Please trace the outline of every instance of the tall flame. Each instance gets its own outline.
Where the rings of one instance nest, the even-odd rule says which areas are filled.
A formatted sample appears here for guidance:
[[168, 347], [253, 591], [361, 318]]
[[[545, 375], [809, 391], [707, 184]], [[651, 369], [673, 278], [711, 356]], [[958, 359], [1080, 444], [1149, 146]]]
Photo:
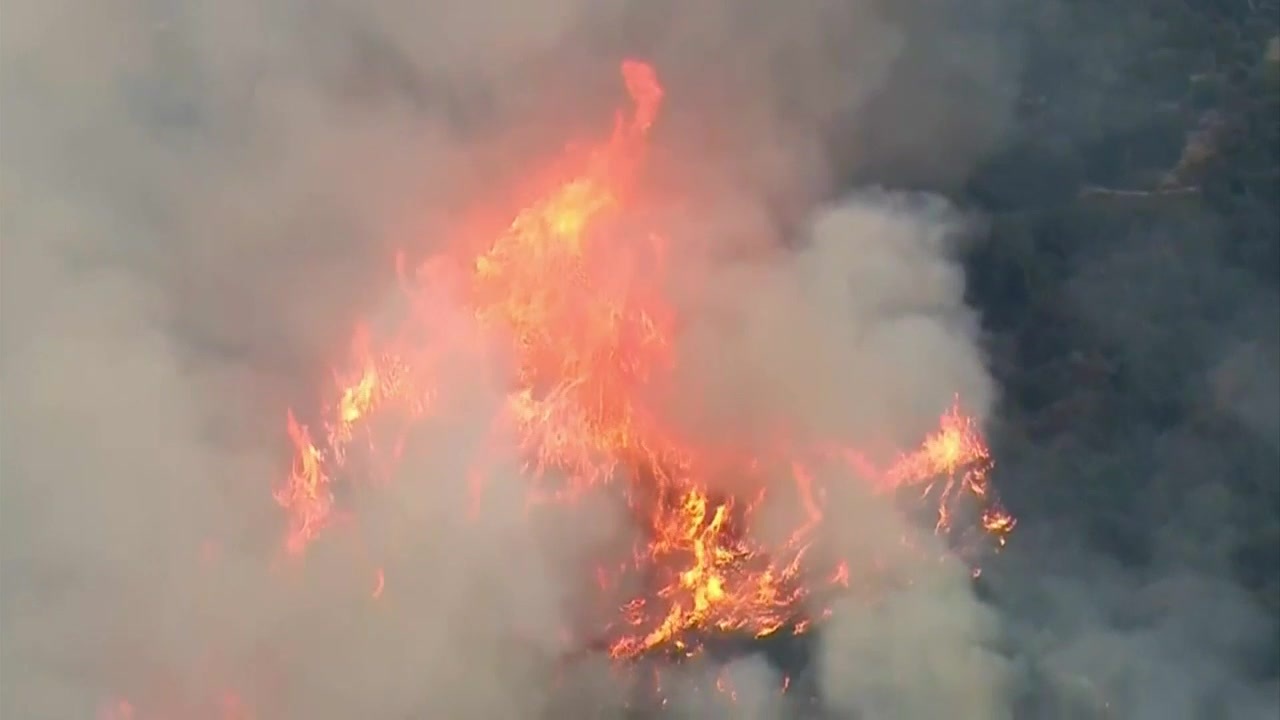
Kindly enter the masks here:
[[[645, 541], [618, 571], [601, 571], [601, 584], [616, 586], [619, 572], [645, 578], [645, 589], [618, 607], [617, 618], [593, 641], [617, 659], [661, 649], [687, 655], [697, 652], [702, 634], [729, 631], [763, 637], [782, 631], [803, 633], [822, 612], [822, 589], [850, 583], [850, 560], [824, 561], [810, 552], [821, 524], [829, 474], [814, 471], [835, 457], [847, 460], [842, 482], [864, 482], [886, 494], [911, 486], [937, 504], [937, 532], [947, 532], [964, 497], [983, 504], [982, 526], [1002, 541], [1015, 522], [996, 505], [986, 477], [992, 460], [974, 420], [964, 414], [958, 401], [942, 416], [938, 430], [888, 468], [877, 468], [837, 440], [808, 448], [780, 441], [777, 448], [706, 449], [679, 433], [651, 400], [678, 363], [676, 316], [665, 291], [665, 242], [660, 232], [638, 232], [621, 219], [643, 173], [645, 148], [663, 99], [663, 90], [651, 66], [628, 60], [621, 70], [633, 106], [618, 117], [610, 137], [556, 166], [560, 171], [476, 254], [455, 246], [432, 261], [459, 269], [466, 279], [461, 292], [477, 328], [502, 341], [501, 351], [513, 360], [513, 384], [497, 420], [523, 457], [532, 497], [565, 499], [594, 488], [617, 485], [625, 491], [644, 531]], [[456, 339], [424, 333], [421, 321], [410, 317], [404, 330], [377, 344], [367, 330], [356, 331], [349, 371], [339, 372], [318, 434], [289, 413], [286, 427], [294, 448], [293, 468], [274, 495], [288, 516], [287, 550], [300, 554], [330, 525], [339, 509], [333, 489], [342, 482], [352, 443], [386, 429], [383, 418], [404, 427], [436, 409], [435, 399], [448, 394], [433, 375], [435, 352]], [[712, 477], [728, 474], [751, 479], [787, 475], [805, 519], [783, 540], [769, 543], [752, 536], [750, 519], [764, 497], [764, 489], [747, 498], [713, 491]], [[411, 298], [427, 291], [432, 263], [405, 287]], [[378, 571], [375, 595], [383, 592], [384, 576]], [[376, 446], [384, 454], [398, 445], [395, 441]]]

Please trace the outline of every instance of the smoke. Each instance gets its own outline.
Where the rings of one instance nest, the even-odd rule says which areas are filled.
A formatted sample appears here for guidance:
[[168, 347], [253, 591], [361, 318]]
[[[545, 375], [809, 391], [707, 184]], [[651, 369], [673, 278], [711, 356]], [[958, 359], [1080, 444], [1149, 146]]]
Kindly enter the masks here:
[[[694, 267], [704, 305], [682, 341], [689, 361], [681, 365], [680, 406], [675, 415], [716, 441], [745, 437], [765, 440], [774, 422], [817, 437], [859, 437], [862, 446], [908, 447], [929, 431], [957, 391], [973, 411], [985, 413], [995, 393], [976, 345], [976, 319], [963, 304], [963, 273], [954, 259], [969, 227], [962, 216], [936, 197], [895, 195], [877, 191], [855, 194], [815, 210], [798, 251], [711, 260], [714, 268]], [[816, 650], [817, 682], [828, 707], [861, 718], [934, 717], [1001, 718], [1008, 680], [1003, 662], [990, 646], [997, 639], [997, 619], [972, 596], [967, 568], [955, 560], [937, 562], [947, 549], [862, 484], [835, 482], [826, 503], [830, 513], [818, 552], [882, 564], [887, 570], [870, 574], [870, 591], [839, 603], [824, 628]], [[759, 533], [787, 532], [798, 525], [799, 508], [766, 505]]]
[[[800, 247], [793, 251], [742, 254], [735, 258], [684, 258], [697, 304], [683, 341], [689, 343], [688, 361], [676, 371], [692, 376], [680, 385], [681, 407], [673, 414], [708, 432], [763, 438], [776, 420], [812, 437], [857, 437], [907, 448], [937, 424], [938, 414], [957, 392], [980, 414], [989, 406], [994, 392], [975, 345], [977, 320], [963, 305], [963, 273], [955, 259], [966, 228], [966, 220], [936, 197], [863, 192], [817, 208], [800, 235]], [[744, 398], [741, 388], [756, 389]]]
[[[0, 363], [5, 411], [1, 470], [0, 715], [41, 720], [93, 716], [106, 703], [128, 698], [140, 716], [216, 717], [238, 702], [264, 717], [534, 717], [584, 709], [623, 713], [626, 684], [590, 659], [557, 678], [558, 628], [573, 623], [581, 557], [627, 530], [616, 506], [541, 521], [524, 513], [514, 457], [491, 457], [485, 514], [469, 517], [466, 469], [500, 395], [502, 368], [476, 368], [447, 357], [440, 377], [462, 389], [448, 421], [415, 430], [399, 475], [384, 487], [357, 486], [348, 502], [360, 530], [321, 544], [299, 565], [279, 557], [280, 522], [268, 488], [286, 469], [283, 408], [309, 403], [358, 318], [389, 311], [393, 251], [436, 247], [460, 207], [518, 174], [524, 160], [600, 121], [617, 98], [615, 64], [622, 53], [644, 53], [659, 67], [673, 99], [656, 167], [689, 201], [672, 214], [698, 288], [677, 282], [692, 323], [681, 340], [694, 349], [680, 384], [704, 394], [670, 400], [696, 432], [750, 437], [776, 416], [816, 435], [836, 430], [890, 446], [918, 438], [958, 390], [980, 415], [994, 401], [954, 255], [967, 223], [938, 200], [873, 192], [820, 204], [845, 175], [945, 186], [1002, 132], [1010, 92], [1002, 47], [978, 14], [944, 2], [573, 3], [571, 1], [335, 4], [11, 2], [0, 30], [4, 345]], [[883, 594], [842, 603], [818, 646], [816, 681], [834, 708], [858, 717], [1001, 717], [1007, 672], [988, 649], [993, 621], [972, 595], [964, 568], [904, 551], [890, 558]], [[821, 553], [855, 553], [890, 536], [926, 548], [934, 540], [879, 499], [833, 498]], [[783, 716], [776, 671], [751, 658], [725, 668], [687, 670], [674, 680], [694, 717], [709, 678], [726, 672], [748, 717]], [[430, 309], [441, 328], [466, 325], [445, 292]], [[828, 137], [839, 128], [858, 140], [845, 157], [827, 160]]]
[[[954, 258], [966, 230], [965, 220], [938, 198], [865, 192], [815, 210], [798, 251], [711, 260], [712, 270], [693, 261], [701, 305], [681, 340], [677, 417], [712, 442], [744, 437], [764, 442], [776, 422], [805, 436], [859, 438], [861, 446], [909, 447], [932, 428], [957, 391], [975, 412], [986, 412], [995, 392], [976, 346], [976, 320], [963, 304], [963, 278]], [[826, 503], [829, 513], [817, 553], [883, 565], [884, 572], [867, 574], [872, 590], [839, 603], [824, 628], [816, 653], [818, 687], [829, 707], [862, 718], [931, 717], [1001, 718], [1006, 681], [1002, 660], [988, 647], [996, 638], [996, 620], [972, 595], [967, 568], [953, 558], [935, 538], [859, 483], [833, 482]], [[766, 503], [756, 532], [779, 539], [803, 522], [800, 508]]]
[[1207, 213], [1165, 217], [1144, 215], [1124, 229], [1123, 244], [1103, 240], [1077, 250], [1065, 288], [1061, 327], [1068, 327], [1082, 351], [1080, 381], [1047, 425], [1004, 429], [1007, 499], [1022, 508], [1024, 534], [1004, 558], [1009, 565], [989, 574], [1009, 634], [1018, 639], [1019, 662], [1039, 696], [1025, 700], [1036, 717], [1267, 718], [1277, 713], [1275, 606], [1264, 605], [1274, 594], [1279, 404], [1275, 381], [1278, 304], [1275, 290], [1215, 254], [1223, 230]]

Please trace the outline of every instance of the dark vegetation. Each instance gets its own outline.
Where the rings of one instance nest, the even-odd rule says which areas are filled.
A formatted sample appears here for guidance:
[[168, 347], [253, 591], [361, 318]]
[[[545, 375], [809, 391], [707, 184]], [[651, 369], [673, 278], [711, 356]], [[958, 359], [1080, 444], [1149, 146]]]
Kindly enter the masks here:
[[[1273, 622], [1280, 621], [1280, 197], [1280, 4], [1273, 0], [1138, 0], [1120, 3], [1085, 0], [1070, 4], [1026, 3], [1030, 33], [1015, 132], [969, 179], [964, 198], [992, 218], [987, 239], [967, 256], [970, 300], [983, 314], [991, 362], [1004, 393], [992, 432], [999, 488], [1021, 525], [1006, 563], [1070, 566], [1064, 540], [1096, 567], [1102, 561], [1139, 584], [1190, 572], [1234, 585]], [[1280, 676], [1280, 640], [1274, 627], [1258, 636], [1240, 672], [1262, 682]], [[1232, 717], [1207, 707], [1205, 717]]]
[[[1006, 393], [995, 438], [1008, 471], [1000, 474], [1002, 490], [1016, 511], [1076, 524], [1092, 543], [1129, 563], [1151, 562], [1160, 523], [1207, 512], [1235, 531], [1222, 559], [1273, 609], [1280, 613], [1280, 443], [1271, 419], [1232, 413], [1230, 403], [1257, 401], [1274, 413], [1277, 385], [1264, 382], [1276, 367], [1277, 291], [1280, 287], [1280, 17], [1275, 0], [1192, 0], [1183, 3], [1082, 3], [1096, 7], [1070, 13], [1084, 27], [1061, 28], [1063, 17], [1047, 11], [1029, 51], [1017, 137], [975, 174], [966, 190], [971, 200], [995, 216], [988, 240], [967, 257], [971, 299], [984, 314], [994, 367]], [[1063, 472], [1058, 482], [1021, 483], [1017, 467], [1045, 452], [1056, 456], [1047, 466]], [[1260, 355], [1258, 368], [1230, 367], [1235, 342]], [[1233, 398], [1233, 381], [1267, 397]], [[1215, 456], [1204, 466], [1196, 466], [1188, 451]], [[1201, 494], [1210, 484], [1227, 496], [1211, 501]], [[1080, 36], [1098, 38], [1095, 48], [1078, 48]]]

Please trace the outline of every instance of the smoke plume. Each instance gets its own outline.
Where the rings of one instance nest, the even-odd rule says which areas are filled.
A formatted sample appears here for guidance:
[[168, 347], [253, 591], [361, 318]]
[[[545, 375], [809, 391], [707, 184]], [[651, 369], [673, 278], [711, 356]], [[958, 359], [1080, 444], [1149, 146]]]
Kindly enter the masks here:
[[[1011, 92], [1003, 45], [970, 3], [853, 1], [655, 3], [491, 0], [435, 3], [128, 3], [10, 2], [0, 27], [4, 348], [0, 360], [4, 415], [0, 535], [0, 716], [36, 719], [86, 718], [127, 701], [138, 716], [227, 717], [239, 705], [264, 718], [538, 717], [626, 710], [628, 687], [604, 662], [588, 659], [562, 672], [558, 629], [584, 612], [574, 595], [586, 556], [630, 532], [622, 507], [609, 503], [551, 519], [525, 514], [516, 457], [490, 457], [485, 513], [469, 516], [466, 467], [502, 394], [504, 369], [445, 358], [439, 376], [465, 399], [459, 411], [415, 430], [395, 479], [344, 499], [360, 530], [322, 542], [300, 563], [283, 557], [271, 485], [288, 470], [283, 409], [311, 403], [357, 320], [397, 312], [391, 269], [396, 249], [422, 254], [443, 243], [456, 214], [518, 176], [528, 160], [604, 121], [617, 99], [616, 60], [632, 53], [651, 59], [667, 83], [672, 113], [658, 132], [655, 173], [679, 201], [665, 212], [681, 262], [673, 289], [686, 319], [678, 393], [663, 400], [690, 431], [710, 437], [752, 437], [780, 419], [814, 435], [835, 431], [898, 448], [919, 438], [958, 392], [979, 416], [995, 401], [956, 256], [970, 224], [939, 199], [877, 191], [837, 197], [832, 190], [849, 178], [938, 187], [953, 182], [1002, 131]], [[991, 649], [997, 623], [972, 594], [967, 569], [887, 501], [855, 489], [832, 499], [818, 552], [854, 556], [889, 537], [929, 551], [892, 554], [875, 593], [841, 601], [816, 646], [814, 681], [832, 711], [860, 718], [1001, 718], [1007, 711], [1008, 669]], [[785, 717], [777, 669], [752, 656], [725, 667], [679, 670], [670, 696], [693, 717], [706, 717], [704, 688], [723, 674], [740, 700], [732, 717]], [[465, 332], [464, 310], [443, 290], [430, 309], [437, 326]], [[777, 506], [761, 522], [796, 511]]]

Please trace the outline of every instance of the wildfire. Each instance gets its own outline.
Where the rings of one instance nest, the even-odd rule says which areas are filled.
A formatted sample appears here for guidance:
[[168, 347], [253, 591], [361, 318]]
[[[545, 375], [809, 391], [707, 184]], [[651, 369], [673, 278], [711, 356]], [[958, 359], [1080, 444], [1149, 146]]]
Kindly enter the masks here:
[[[657, 650], [692, 655], [707, 634], [738, 633], [759, 638], [782, 632], [803, 633], [821, 613], [825, 596], [850, 584], [850, 561], [811, 558], [831, 473], [814, 470], [842, 460], [842, 482], [864, 482], [886, 494], [913, 487], [937, 506], [937, 532], [948, 532], [959, 505], [966, 497], [982, 506], [981, 525], [1002, 543], [1015, 521], [995, 504], [986, 476], [993, 462], [974, 421], [962, 412], [959, 401], [942, 416], [939, 430], [887, 468], [877, 468], [836, 438], [820, 447], [729, 451], [699, 447], [674, 429], [651, 399], [675, 369], [679, 354], [676, 316], [664, 289], [666, 254], [661, 232], [639, 232], [621, 219], [642, 178], [647, 137], [663, 101], [663, 90], [652, 67], [629, 60], [620, 68], [633, 105], [618, 117], [610, 137], [556, 164], [557, 173], [484, 247], [450, 247], [405, 284], [412, 308], [416, 295], [428, 292], [432, 268], [448, 266], [465, 278], [460, 293], [478, 330], [502, 341], [497, 351], [513, 363], [513, 383], [495, 425], [524, 458], [531, 499], [568, 501], [586, 490], [617, 486], [628, 497], [646, 539], [620, 571], [601, 571], [601, 585], [617, 587], [620, 572], [640, 577], [645, 590], [617, 608], [617, 619], [590, 641], [615, 658], [631, 658]], [[433, 375], [438, 351], [457, 339], [431, 333], [429, 324], [411, 316], [402, 330], [377, 343], [366, 329], [356, 331], [349, 371], [338, 372], [318, 433], [289, 413], [286, 428], [295, 450], [292, 470], [274, 493], [288, 517], [287, 550], [299, 554], [331, 524], [339, 508], [334, 489], [348, 479], [347, 461], [356, 440], [393, 437], [374, 446], [372, 454], [392, 464], [400, 444], [393, 431], [438, 410], [437, 399], [448, 395]], [[805, 519], [783, 541], [767, 543], [752, 536], [750, 521], [765, 492], [743, 498], [714, 491], [712, 477], [789, 477]], [[374, 597], [382, 595], [385, 579], [378, 569]]]
[[[140, 711], [127, 699], [117, 699], [100, 709], [97, 715], [98, 720], [142, 720], [146, 718], [187, 717], [211, 717], [189, 709], [164, 713], [150, 712], [144, 713]], [[216, 720], [254, 720], [255, 716], [245, 705], [238, 695], [229, 692], [224, 694], [213, 704]]]

